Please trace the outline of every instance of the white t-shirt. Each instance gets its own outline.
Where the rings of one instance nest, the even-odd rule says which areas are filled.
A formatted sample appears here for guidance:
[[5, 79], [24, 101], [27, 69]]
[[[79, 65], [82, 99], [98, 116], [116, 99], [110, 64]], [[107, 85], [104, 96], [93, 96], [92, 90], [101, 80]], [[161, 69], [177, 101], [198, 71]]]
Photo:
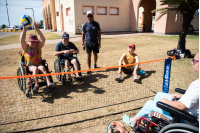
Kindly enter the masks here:
[[179, 101], [180, 101], [188, 108], [185, 111], [190, 113], [191, 114], [195, 116], [199, 119], [199, 79], [197, 79], [197, 80], [191, 83], [188, 89], [185, 94], [181, 97]]

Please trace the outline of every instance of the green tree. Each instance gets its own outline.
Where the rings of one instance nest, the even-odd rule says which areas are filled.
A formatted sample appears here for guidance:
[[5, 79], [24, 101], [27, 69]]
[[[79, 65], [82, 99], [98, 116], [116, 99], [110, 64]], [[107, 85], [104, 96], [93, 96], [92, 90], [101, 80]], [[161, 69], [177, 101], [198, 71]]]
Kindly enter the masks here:
[[152, 13], [158, 12], [162, 13], [157, 17], [156, 21], [160, 19], [162, 16], [171, 12], [175, 12], [178, 13], [178, 12], [183, 15], [182, 31], [180, 32], [179, 37], [177, 48], [178, 49], [183, 51], [181, 52], [185, 52], [185, 45], [186, 39], [185, 41], [186, 36], [188, 33], [189, 26], [193, 18], [195, 13], [199, 8], [199, 0], [161, 0], [162, 4], [160, 5], [169, 5], [168, 7], [157, 9], [152, 11]]
[[4, 29], [6, 26], [4, 23], [1, 28]]
[[43, 25], [43, 20], [40, 20], [39, 26], [40, 24], [40, 26]]

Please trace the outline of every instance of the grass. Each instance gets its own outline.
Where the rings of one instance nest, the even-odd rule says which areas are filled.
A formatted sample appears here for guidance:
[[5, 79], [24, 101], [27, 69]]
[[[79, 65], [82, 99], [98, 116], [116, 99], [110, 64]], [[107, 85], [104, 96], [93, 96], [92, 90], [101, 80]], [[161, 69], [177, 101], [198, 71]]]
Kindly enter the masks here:
[[[11, 122], [12, 124], [0, 125], [0, 132], [11, 132], [23, 130], [39, 128], [65, 124], [67, 123], [78, 122], [70, 125], [66, 125], [50, 128], [34, 132], [80, 132], [95, 133], [104, 132], [108, 123], [112, 121], [119, 121], [129, 129], [130, 129], [126, 124], [122, 122], [122, 117], [124, 114], [133, 116], [140, 110], [134, 110], [144, 104], [147, 100], [153, 98], [145, 98], [143, 97], [153, 95], [149, 89], [150, 89], [156, 92], [162, 91], [163, 65], [163, 61], [139, 65], [141, 69], [147, 72], [145, 76], [139, 76], [141, 83], [132, 83], [132, 76], [127, 76], [123, 73], [122, 77], [126, 80], [120, 83], [114, 81], [114, 79], [117, 75], [117, 69], [103, 70], [95, 72], [88, 76], [84, 72], [83, 75], [85, 79], [83, 83], [78, 83], [73, 81], [72, 85], [64, 85], [53, 77], [57, 84], [53, 94], [49, 96], [45, 95], [40, 96], [36, 96], [32, 99], [27, 99], [19, 90], [17, 84], [16, 79], [6, 80], [0, 80], [0, 114], [1, 123], [7, 123]], [[102, 46], [100, 50], [98, 61], [98, 67], [106, 67], [117, 66], [119, 59], [123, 53], [127, 51], [129, 44], [133, 43], [136, 45], [136, 49], [135, 53], [139, 55], [140, 62], [166, 58], [167, 51], [176, 47], [178, 39], [171, 36], [139, 35], [131, 35], [129, 36], [106, 38], [102, 38]], [[195, 74], [192, 69], [191, 63], [191, 59], [185, 57], [184, 59], [174, 60], [172, 62], [170, 85], [170, 93], [174, 93], [174, 88], [179, 87], [185, 89], [189, 87], [190, 83], [199, 77], [199, 74]], [[18, 52], [22, 50], [21, 48], [1, 50], [0, 55], [0, 68], [1, 70], [0, 77], [9, 76], [16, 76], [16, 72], [19, 65], [19, 59]], [[47, 60], [50, 70], [54, 72], [54, 62], [56, 58], [53, 54], [56, 44], [48, 44], [43, 47], [42, 54], [43, 58]], [[190, 38], [186, 38], [186, 48], [190, 50], [192, 54], [196, 54], [198, 52], [199, 44], [199, 40], [196, 36]], [[78, 56], [82, 70], [87, 69], [86, 56], [86, 52], [82, 50], [81, 41], [75, 41], [75, 45], [79, 48], [80, 52]], [[76, 113], [69, 113], [76, 111], [109, 105], [113, 105], [96, 110], [92, 110]], [[123, 101], [127, 101], [129, 100], [132, 102], [126, 102], [123, 104], [116, 104]], [[19, 122], [27, 119], [36, 119], [31, 121]], [[118, 112], [124, 112], [116, 115], [107, 115], [117, 113]], [[45, 116], [48, 118], [37, 119]], [[97, 119], [90, 119], [95, 117], [100, 117]], [[47, 117], [52, 115], [57, 117]], [[93, 55], [92, 57], [92, 65], [93, 63]], [[17, 123], [12, 123], [14, 120]], [[65, 115], [58, 115], [60, 114], [67, 114]]]
[[[11, 44], [20, 43], [20, 37], [21, 33], [16, 33], [18, 34], [12, 34], [14, 35], [7, 36], [3, 38], [0, 38], [0, 46], [3, 45]], [[61, 38], [61, 36], [54, 33], [49, 32], [45, 32], [43, 33], [46, 39], [46, 40], [50, 40], [59, 39]], [[28, 42], [28, 38], [29, 36], [27, 35], [31, 34], [35, 34], [35, 31], [33, 30], [29, 30], [31, 31], [27, 31], [26, 41]]]

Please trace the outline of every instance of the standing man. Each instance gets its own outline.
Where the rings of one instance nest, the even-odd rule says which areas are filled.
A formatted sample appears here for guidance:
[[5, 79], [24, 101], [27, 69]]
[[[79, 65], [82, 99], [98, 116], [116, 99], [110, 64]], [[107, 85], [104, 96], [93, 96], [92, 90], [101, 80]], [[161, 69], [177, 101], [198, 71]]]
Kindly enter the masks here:
[[[84, 51], [86, 46], [87, 58], [88, 69], [92, 68], [91, 67], [91, 53], [93, 50], [94, 60], [94, 68], [97, 68], [97, 62], [99, 50], [101, 47], [101, 36], [99, 23], [95, 21], [94, 20], [92, 11], [87, 11], [87, 14], [88, 22], [87, 22], [83, 25], [82, 32], [82, 43], [83, 49]], [[91, 72], [92, 71], [88, 71], [87, 74], [90, 74]], [[86, 44], [83, 43], [86, 42]], [[86, 36], [86, 40], [85, 38]]]

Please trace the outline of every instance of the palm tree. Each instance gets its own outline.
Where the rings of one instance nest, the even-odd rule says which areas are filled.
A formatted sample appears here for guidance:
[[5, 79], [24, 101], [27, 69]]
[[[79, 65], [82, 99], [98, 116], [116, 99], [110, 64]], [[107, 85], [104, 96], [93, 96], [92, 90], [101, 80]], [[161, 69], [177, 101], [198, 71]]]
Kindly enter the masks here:
[[157, 17], [156, 21], [158, 21], [162, 16], [171, 12], [175, 12], [178, 13], [178, 12], [183, 15], [183, 19], [182, 30], [179, 35], [178, 46], [177, 44], [177, 49], [182, 50], [182, 52], [185, 52], [185, 40], [186, 36], [188, 33], [189, 26], [193, 18], [195, 13], [199, 8], [199, 0], [161, 0], [162, 4], [160, 5], [169, 5], [168, 7], [157, 9], [152, 11], [152, 13], [158, 12], [162, 13]]

